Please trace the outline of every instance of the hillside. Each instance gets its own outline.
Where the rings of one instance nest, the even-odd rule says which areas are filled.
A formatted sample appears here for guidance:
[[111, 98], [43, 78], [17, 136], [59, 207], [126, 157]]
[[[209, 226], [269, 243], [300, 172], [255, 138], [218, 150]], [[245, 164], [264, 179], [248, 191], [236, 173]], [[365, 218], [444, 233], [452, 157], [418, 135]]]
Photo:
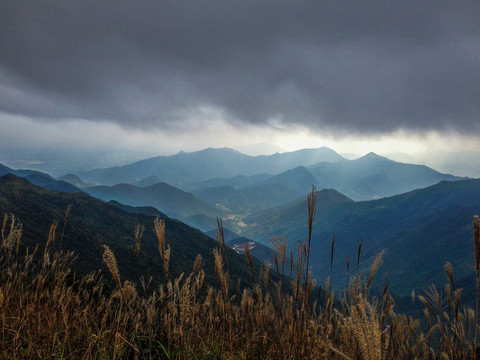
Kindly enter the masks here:
[[243, 214], [243, 215], [284, 204], [300, 197], [302, 193], [298, 192], [283, 184], [274, 183], [272, 184], [263, 184], [253, 185], [240, 189], [236, 189], [229, 186], [203, 188], [192, 192], [196, 197], [214, 206], [223, 208], [226, 211]]
[[[296, 191], [298, 195], [303, 195], [311, 191], [312, 185], [319, 186], [319, 181], [303, 166], [299, 166], [281, 173], [264, 180], [260, 183], [265, 184], [283, 185], [291, 189]], [[323, 186], [319, 188], [324, 188]]]
[[133, 185], [139, 187], [148, 187], [158, 183], [162, 182], [162, 180], [156, 176], [150, 176], [148, 177], [143, 179], [139, 181], [132, 184]]
[[[23, 224], [22, 248], [28, 246], [31, 250], [37, 245], [44, 246], [51, 224], [58, 220], [57, 237], [57, 248], [64, 221], [65, 211], [70, 204], [72, 208], [65, 229], [63, 248], [75, 251], [77, 258], [74, 264], [76, 270], [84, 273], [101, 268], [106, 271], [102, 260], [103, 244], [108, 245], [116, 255], [122, 278], [137, 282], [140, 276], [147, 277], [151, 276], [159, 280], [163, 279], [162, 264], [158, 251], [158, 242], [155, 236], [153, 226], [154, 217], [125, 211], [84, 194], [59, 193], [46, 190], [13, 175], [7, 175], [0, 178], [0, 214], [14, 214]], [[174, 276], [190, 272], [197, 254], [202, 254], [207, 275], [211, 281], [215, 270], [211, 258], [212, 251], [218, 243], [201, 232], [171, 218], [164, 218], [166, 243], [171, 246], [170, 273]], [[229, 249], [228, 255], [230, 270], [234, 277], [240, 278], [247, 284], [251, 276], [244, 258]], [[133, 257], [134, 233], [136, 224], [143, 224], [145, 229], [138, 258]]]
[[184, 186], [187, 191], [192, 191], [207, 188], [228, 186], [236, 189], [240, 189], [252, 185], [259, 183], [272, 177], [274, 175], [266, 174], [256, 174], [258, 175], [247, 176], [239, 175], [232, 177], [228, 178], [212, 178], [207, 180], [201, 181], [193, 182]]
[[146, 187], [138, 187], [128, 184], [119, 184], [111, 187], [107, 186], [100, 186], [83, 189], [90, 195], [105, 201], [109, 201], [114, 200], [127, 205], [134, 206], [152, 206], [171, 217], [183, 220], [193, 215], [200, 214], [215, 217], [222, 214], [220, 210], [201, 201], [191, 194], [183, 191], [166, 183], [162, 182]]
[[[385, 278], [389, 280], [391, 288], [398, 294], [407, 295], [414, 289], [426, 289], [433, 282], [443, 284], [444, 276], [441, 271], [446, 261], [450, 261], [453, 265], [458, 278], [470, 275], [474, 268], [474, 258], [472, 254], [472, 223], [473, 215], [480, 214], [480, 180], [463, 180], [451, 182], [444, 181], [436, 185], [404, 194], [378, 200], [358, 202], [346, 201], [327, 202], [324, 191], [318, 191], [317, 210], [312, 241], [312, 268], [315, 275], [323, 280], [329, 274], [331, 244], [332, 238], [335, 233], [334, 286], [341, 287], [345, 286], [346, 258], [348, 254], [352, 260], [350, 269], [354, 269], [359, 240], [363, 238], [361, 262], [361, 270], [366, 270], [373, 259], [381, 250], [385, 250], [384, 261], [377, 280], [381, 283]], [[247, 226], [241, 235], [260, 242], [274, 235], [287, 235], [289, 246], [294, 247], [297, 240], [305, 239], [307, 232], [307, 208], [306, 199], [280, 207], [253, 214], [244, 220]], [[329, 195], [339, 194], [330, 190]]]
[[[288, 204], [274, 208], [255, 213], [243, 219], [247, 223], [247, 227], [242, 231], [241, 235], [261, 242], [276, 235], [283, 235], [298, 227], [300, 232], [305, 230], [307, 215], [306, 195]], [[339, 209], [342, 210], [346, 206], [354, 203], [352, 200], [335, 190], [331, 189], [324, 189], [317, 192], [317, 213], [323, 217], [328, 214], [335, 214]]]

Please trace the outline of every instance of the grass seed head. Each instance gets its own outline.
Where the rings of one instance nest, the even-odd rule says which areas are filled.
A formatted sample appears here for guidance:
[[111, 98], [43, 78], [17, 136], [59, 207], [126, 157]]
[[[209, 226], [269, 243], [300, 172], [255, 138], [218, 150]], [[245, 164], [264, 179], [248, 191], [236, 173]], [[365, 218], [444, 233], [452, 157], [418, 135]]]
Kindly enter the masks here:
[[113, 278], [119, 288], [122, 288], [119, 270], [116, 259], [113, 253], [110, 248], [106, 245], [103, 245], [104, 250], [103, 259]]

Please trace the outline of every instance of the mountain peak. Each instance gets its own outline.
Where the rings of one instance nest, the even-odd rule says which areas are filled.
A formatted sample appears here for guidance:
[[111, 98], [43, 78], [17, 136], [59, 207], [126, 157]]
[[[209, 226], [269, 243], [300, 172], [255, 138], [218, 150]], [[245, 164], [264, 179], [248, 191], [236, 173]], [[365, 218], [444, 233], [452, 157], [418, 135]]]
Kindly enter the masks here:
[[389, 160], [388, 158], [381, 156], [373, 152], [369, 152], [369, 153], [358, 159], [356, 160]]
[[317, 199], [324, 202], [329, 201], [335, 203], [354, 202], [354, 201], [345, 195], [338, 191], [334, 189], [329, 189], [325, 188], [325, 189], [318, 190], [316, 191], [317, 197]]

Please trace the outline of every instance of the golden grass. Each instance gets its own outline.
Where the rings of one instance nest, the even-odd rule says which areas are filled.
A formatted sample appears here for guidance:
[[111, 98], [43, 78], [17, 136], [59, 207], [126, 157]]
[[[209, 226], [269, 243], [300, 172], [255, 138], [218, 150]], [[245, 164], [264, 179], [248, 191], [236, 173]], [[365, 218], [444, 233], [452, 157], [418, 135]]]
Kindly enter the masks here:
[[[157, 218], [154, 225], [165, 272], [164, 284], [155, 289], [148, 289], [150, 281], [141, 280], [143, 291], [139, 292], [135, 284], [122, 281], [115, 255], [108, 247], [104, 246], [104, 261], [111, 274], [114, 286], [102, 279], [99, 272], [77, 277], [70, 269], [73, 253], [54, 249], [56, 224], [52, 227], [42, 254], [38, 255], [38, 247], [22, 256], [11, 255], [22, 234], [21, 224], [12, 216], [5, 216], [2, 224], [0, 254], [0, 358], [5, 359], [289, 359], [356, 359], [372, 360], [397, 359], [473, 359], [476, 349], [477, 311], [461, 306], [461, 290], [455, 288], [452, 264], [445, 265], [448, 282], [442, 292], [433, 287], [422, 294], [411, 297], [424, 305], [425, 330], [418, 319], [396, 313], [393, 299], [386, 288], [380, 297], [372, 297], [368, 290], [371, 280], [382, 263], [381, 254], [375, 259], [368, 279], [363, 280], [357, 275], [351, 279], [348, 289], [336, 299], [328, 284], [320, 297], [320, 289], [314, 289], [312, 277], [308, 275], [309, 244], [305, 242], [298, 245], [295, 276], [290, 287], [283, 284], [287, 250], [285, 238], [272, 239], [277, 252], [274, 271], [279, 274], [277, 282], [272, 280], [269, 265], [254, 275], [251, 260], [247, 260], [255, 280], [252, 288], [235, 288], [225, 265], [224, 240], [219, 220], [219, 248], [213, 251], [217, 286], [206, 286], [201, 256], [197, 256], [191, 273], [174, 279], [167, 277], [171, 249], [165, 246], [165, 223]], [[140, 239], [143, 229], [137, 227], [134, 239]]]

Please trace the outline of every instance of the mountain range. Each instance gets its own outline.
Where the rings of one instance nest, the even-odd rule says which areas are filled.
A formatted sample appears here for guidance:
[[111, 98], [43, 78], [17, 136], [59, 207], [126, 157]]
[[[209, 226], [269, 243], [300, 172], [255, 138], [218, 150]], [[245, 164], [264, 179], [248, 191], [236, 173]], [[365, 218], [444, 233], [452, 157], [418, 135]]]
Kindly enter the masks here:
[[203, 150], [189, 153], [181, 152], [172, 156], [161, 156], [148, 159], [124, 166], [78, 172], [78, 176], [85, 181], [105, 185], [113, 185], [121, 183], [133, 183], [144, 179], [150, 176], [155, 176], [172, 185], [181, 188], [189, 183], [202, 181], [218, 177], [231, 177], [239, 175], [249, 176], [261, 173], [276, 174], [300, 165], [311, 165], [321, 162], [331, 162], [342, 161], [346, 160], [331, 149], [323, 147], [316, 149], [307, 149], [279, 154], [256, 156], [249, 156], [228, 148], [216, 149], [210, 148]]
[[[121, 183], [128, 183], [140, 186], [147, 186], [162, 181], [186, 191], [192, 191], [205, 201], [216, 204], [218, 199], [208, 196], [208, 192], [212, 193], [214, 188], [218, 188], [219, 192], [225, 193], [226, 189], [221, 187], [229, 186], [238, 190], [256, 185], [272, 184], [288, 186], [292, 197], [294, 192], [300, 195], [306, 194], [313, 184], [319, 189], [333, 188], [355, 200], [363, 200], [374, 199], [397, 194], [432, 185], [440, 181], [461, 179], [452, 175], [440, 173], [426, 166], [400, 163], [372, 153], [355, 160], [347, 160], [329, 148], [308, 149], [266, 156], [247, 156], [229, 148], [215, 149], [210, 148], [200, 151], [152, 158], [124, 166], [80, 172], [73, 183], [81, 188], [86, 187], [78, 180], [105, 185], [115, 185]], [[231, 197], [243, 197], [230, 189]], [[233, 200], [227, 199], [230, 206], [220, 203], [230, 209]]]
[[[458, 180], [462, 178], [440, 173], [425, 166], [401, 163], [370, 153], [356, 160], [347, 160], [328, 148], [308, 149], [287, 153], [264, 156], [248, 156], [228, 148], [216, 149], [209, 148], [202, 151], [157, 157], [119, 167], [92, 170], [75, 175], [69, 174], [59, 179], [71, 182], [93, 196], [106, 201], [114, 200], [132, 206], [152, 206], [169, 216], [177, 218], [204, 231], [210, 230], [216, 223], [216, 217], [225, 217], [227, 227], [239, 232], [243, 225], [243, 218], [259, 211], [283, 205], [304, 197], [314, 184], [318, 189], [334, 189], [356, 201], [375, 199], [407, 192], [435, 184], [443, 180]], [[103, 186], [91, 186], [92, 183], [103, 183]]]
[[318, 181], [317, 188], [333, 188], [350, 197], [355, 200], [364, 200], [385, 197], [407, 192], [415, 189], [422, 188], [435, 184], [443, 180], [457, 180], [461, 178], [452, 175], [440, 173], [424, 165], [416, 165], [397, 162], [373, 153], [370, 153], [358, 159], [331, 164], [323, 162], [309, 167], [308, 168], [311, 173]]
[[[133, 217], [162, 217], [175, 224], [182, 224], [177, 219], [206, 233], [215, 228], [217, 216], [223, 218], [226, 233], [233, 230], [230, 240], [268, 244], [266, 240], [276, 235], [286, 235], [291, 249], [296, 250], [297, 241], [306, 238], [307, 205], [305, 196], [315, 184], [318, 191], [317, 212], [312, 241], [312, 272], [320, 282], [330, 273], [331, 242], [335, 233], [333, 276], [334, 287], [341, 288], [346, 284], [346, 257], [351, 258], [350, 275], [355, 268], [354, 263], [359, 241], [363, 238], [359, 271], [365, 274], [376, 255], [383, 250], [385, 261], [377, 281], [379, 285], [386, 278], [394, 291], [401, 295], [408, 295], [412, 289], [419, 290], [443, 281], [442, 268], [446, 261], [452, 262], [457, 276], [464, 278], [471, 276], [473, 267], [471, 256], [471, 216], [480, 213], [480, 180], [465, 179], [438, 172], [425, 166], [396, 162], [372, 153], [355, 160], [347, 160], [328, 148], [310, 149], [266, 156], [248, 156], [227, 148], [219, 149], [209, 148], [198, 152], [156, 157], [120, 167], [93, 170], [76, 174], [68, 174], [56, 180], [47, 174], [29, 170], [16, 170], [0, 165], [0, 175], [14, 174], [46, 189], [56, 190], [59, 198], [71, 196], [86, 197], [96, 216], [88, 212], [80, 213], [85, 227], [95, 223], [94, 229], [115, 247], [115, 242], [107, 232], [119, 237], [120, 251], [126, 256], [127, 238], [131, 238], [133, 232], [122, 225], [117, 231], [110, 227], [120, 221], [133, 226]], [[38, 198], [26, 184], [27, 191], [11, 199], [6, 191], [0, 195], [0, 211], [25, 211], [21, 214], [26, 220], [32, 214], [20, 208], [25, 204], [40, 212], [42, 207], [29, 200], [22, 200], [22, 196]], [[42, 218], [47, 224], [33, 223], [45, 234], [53, 218], [62, 219], [61, 208], [48, 200], [53, 194], [38, 201], [47, 208], [54, 204], [55, 216]], [[183, 224], [189, 241], [205, 241], [200, 232]], [[271, 256], [269, 250], [256, 245], [264, 259]], [[104, 214], [120, 210], [119, 220]], [[82, 233], [78, 225], [83, 238], [88, 238], [92, 233]], [[109, 226], [102, 232], [100, 225], [104, 223]], [[83, 246], [78, 240], [73, 247]], [[145, 267], [152, 265], [145, 260]]]

